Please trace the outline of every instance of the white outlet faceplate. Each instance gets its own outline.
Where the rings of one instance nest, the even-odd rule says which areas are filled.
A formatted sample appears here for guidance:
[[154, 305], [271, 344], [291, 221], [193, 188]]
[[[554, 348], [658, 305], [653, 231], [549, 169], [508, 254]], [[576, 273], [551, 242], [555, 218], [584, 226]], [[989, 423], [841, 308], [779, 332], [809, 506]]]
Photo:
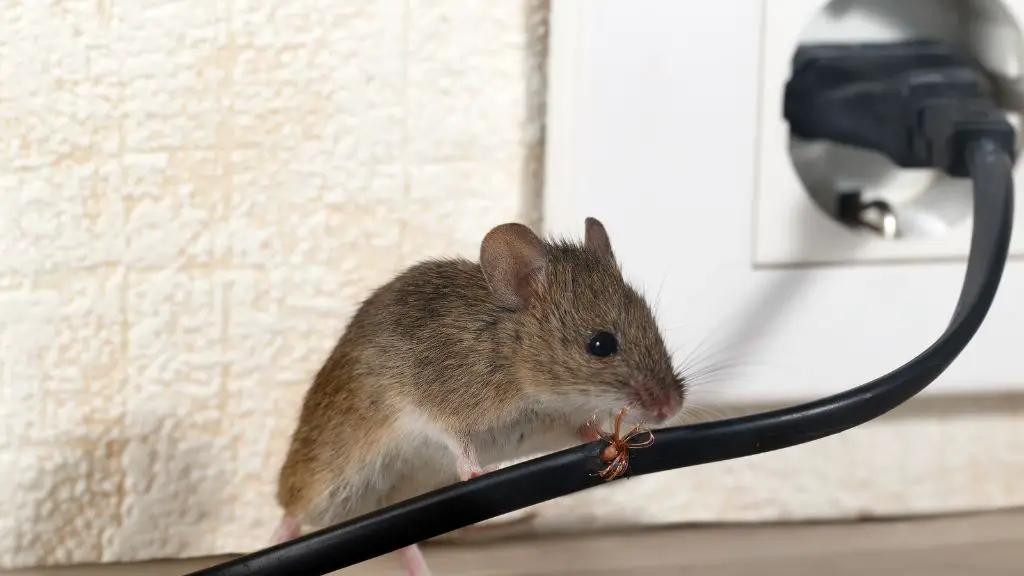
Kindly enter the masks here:
[[[932, 170], [900, 170], [881, 155], [823, 143], [791, 142], [788, 125], [782, 116], [785, 83], [790, 76], [792, 58], [800, 43], [871, 42], [926, 38], [955, 42], [979, 60], [998, 80], [1002, 90], [1020, 101], [1024, 91], [1024, 36], [1020, 31], [1024, 0], [769, 0], [764, 2], [761, 47], [759, 138], [754, 260], [759, 266], [876, 261], [913, 261], [965, 258], [971, 233], [971, 193], [969, 180], [949, 178]], [[826, 202], [834, 201], [835, 189], [860, 189], [868, 199], [884, 199], [896, 209], [903, 237], [893, 240], [880, 239], [870, 230], [838, 226], [833, 218], [808, 198], [810, 189]], [[1024, 256], [1024, 234], [1015, 234], [1010, 253]], [[1017, 162], [1016, 181], [1024, 183], [1024, 162]], [[1024, 209], [1016, 212], [1016, 228], [1024, 230]], [[1019, 126], [1021, 104], [1009, 116]]]
[[[961, 259], [791, 267], [755, 265], [765, 222], [757, 207], [767, 206], [765, 192], [791, 195], [774, 206], [779, 218], [769, 225], [785, 225], [775, 254], [785, 256], [787, 245], [806, 254], [885, 253], [879, 239], [846, 237], [838, 225], [816, 214], [817, 208], [800, 187], [782, 131], [780, 96], [788, 60], [809, 20], [825, 3], [805, 0], [722, 0], [715, 2], [604, 0], [598, 2], [552, 0], [551, 11], [546, 177], [544, 213], [546, 231], [581, 236], [586, 215], [603, 220], [626, 274], [653, 298], [670, 347], [702, 368], [733, 365], [695, 388], [695, 401], [785, 401], [818, 397], [846, 389], [887, 373], [924, 350], [942, 333], [956, 303], [966, 263]], [[1020, 352], [1024, 334], [1024, 262], [1014, 261], [1007, 265], [1000, 292], [983, 327], [968, 348], [926, 393], [1024, 391], [1024, 362]], [[965, 253], [967, 227], [933, 247], [903, 248], [911, 256]]]

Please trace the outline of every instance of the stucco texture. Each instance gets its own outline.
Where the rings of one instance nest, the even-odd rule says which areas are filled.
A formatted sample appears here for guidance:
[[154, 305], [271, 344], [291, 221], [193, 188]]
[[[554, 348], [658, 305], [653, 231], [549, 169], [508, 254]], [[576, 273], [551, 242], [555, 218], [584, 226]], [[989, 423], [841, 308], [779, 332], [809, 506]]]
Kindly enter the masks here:
[[[178, 557], [250, 551], [265, 546], [281, 514], [273, 500], [275, 478], [305, 388], [362, 296], [400, 268], [422, 257], [474, 253], [486, 228], [507, 219], [537, 223], [542, 141], [545, 4], [538, 0], [267, 0], [60, 0], [52, 2], [0, 1], [0, 347], [0, 567]], [[521, 530], [575, 530], [583, 527], [706, 521], [788, 520], [930, 513], [1024, 505], [1024, 403], [1019, 398], [917, 402], [872, 425], [807, 446], [754, 458], [633, 479], [544, 504]]]
[[275, 477], [304, 390], [361, 297], [400, 268], [426, 256], [475, 253], [487, 228], [508, 219], [535, 222], [540, 176], [545, 6], [537, 1], [389, 0], [62, 0], [51, 2], [0, 0], [0, 375], [0, 567], [208, 554], [264, 547], [280, 515], [273, 498]]

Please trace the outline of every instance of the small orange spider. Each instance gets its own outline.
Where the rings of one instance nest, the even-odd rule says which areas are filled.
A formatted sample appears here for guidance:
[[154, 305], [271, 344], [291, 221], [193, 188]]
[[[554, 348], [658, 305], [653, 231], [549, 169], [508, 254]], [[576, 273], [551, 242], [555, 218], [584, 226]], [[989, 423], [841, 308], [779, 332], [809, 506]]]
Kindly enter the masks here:
[[[596, 474], [608, 481], [615, 480], [623, 475], [628, 471], [629, 463], [629, 450], [634, 449], [639, 449], [651, 446], [654, 441], [654, 433], [641, 422], [632, 427], [625, 436], [621, 436], [621, 423], [629, 409], [623, 407], [616, 416], [613, 433], [607, 433], [595, 426], [594, 429], [597, 436], [609, 444], [600, 454], [600, 460], [608, 465]], [[638, 442], [633, 441], [637, 436], [648, 435], [645, 440]]]

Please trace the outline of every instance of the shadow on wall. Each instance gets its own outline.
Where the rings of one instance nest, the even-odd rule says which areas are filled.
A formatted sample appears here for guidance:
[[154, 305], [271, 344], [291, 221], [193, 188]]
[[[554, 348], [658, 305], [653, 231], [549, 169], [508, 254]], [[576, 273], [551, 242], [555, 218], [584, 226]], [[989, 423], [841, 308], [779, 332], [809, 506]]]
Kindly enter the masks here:
[[[1024, 419], [1024, 395], [972, 395], [953, 394], [937, 396], [916, 396], [892, 411], [865, 425], [871, 426], [877, 423], [921, 421], [941, 425], [943, 418], [969, 419], [973, 417], [985, 418], [989, 416], [1006, 415], [1019, 415]], [[766, 404], [716, 406], [708, 410], [711, 415], [703, 414], [691, 419], [691, 421], [706, 421], [715, 419], [736, 417], [785, 408], [794, 404]]]
[[[236, 480], [234, 471], [220, 461], [229, 450], [217, 422], [192, 423], [175, 414], [159, 412], [149, 407], [131, 412], [129, 419], [135, 421], [128, 431], [135, 436], [128, 441], [122, 459], [124, 467], [120, 506], [120, 527], [116, 530], [105, 529], [104, 559], [144, 560], [168, 556], [183, 557], [197, 554], [212, 554], [220, 551], [215, 535], [220, 527], [231, 524], [234, 520], [233, 509], [224, 505], [232, 500], [226, 494]], [[195, 430], [204, 427], [209, 429], [204, 433]]]
[[547, 60], [549, 40], [549, 20], [550, 0], [528, 0], [524, 5], [527, 46], [525, 63], [527, 68], [524, 72], [527, 93], [525, 117], [542, 120], [529, 125], [523, 136], [525, 150], [522, 179], [523, 185], [523, 201], [521, 218], [523, 222], [539, 231], [543, 223], [542, 200], [544, 185], [545, 138], [546, 98], [547, 74]]
[[178, 415], [149, 410], [132, 413], [129, 432], [118, 430], [120, 436], [104, 439], [82, 437], [68, 441], [58, 448], [46, 446], [21, 454], [23, 469], [4, 472], [5, 482], [15, 480], [18, 504], [7, 518], [4, 537], [14, 539], [6, 546], [12, 565], [33, 565], [41, 556], [52, 564], [90, 563], [109, 560], [142, 560], [188, 553], [218, 552], [217, 543], [209, 537], [217, 532], [217, 528], [232, 521], [232, 510], [222, 508], [232, 477], [230, 469], [216, 464], [215, 446], [207, 442], [182, 442], [193, 437], [184, 433], [185, 421]]

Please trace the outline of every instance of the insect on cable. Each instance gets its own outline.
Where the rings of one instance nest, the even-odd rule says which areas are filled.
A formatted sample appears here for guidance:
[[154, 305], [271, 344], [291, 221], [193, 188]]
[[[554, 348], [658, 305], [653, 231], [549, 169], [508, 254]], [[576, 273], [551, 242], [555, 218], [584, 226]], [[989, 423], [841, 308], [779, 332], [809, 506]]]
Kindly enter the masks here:
[[[599, 459], [608, 465], [596, 474], [608, 481], [617, 479], [628, 474], [631, 450], [647, 448], [654, 443], [654, 433], [642, 423], [635, 424], [624, 436], [620, 433], [622, 422], [627, 413], [628, 408], [624, 408], [619, 411], [614, 421], [614, 430], [610, 433], [598, 430], [596, 435], [608, 445], [600, 452]], [[644, 440], [637, 441], [633, 439], [645, 436]]]

